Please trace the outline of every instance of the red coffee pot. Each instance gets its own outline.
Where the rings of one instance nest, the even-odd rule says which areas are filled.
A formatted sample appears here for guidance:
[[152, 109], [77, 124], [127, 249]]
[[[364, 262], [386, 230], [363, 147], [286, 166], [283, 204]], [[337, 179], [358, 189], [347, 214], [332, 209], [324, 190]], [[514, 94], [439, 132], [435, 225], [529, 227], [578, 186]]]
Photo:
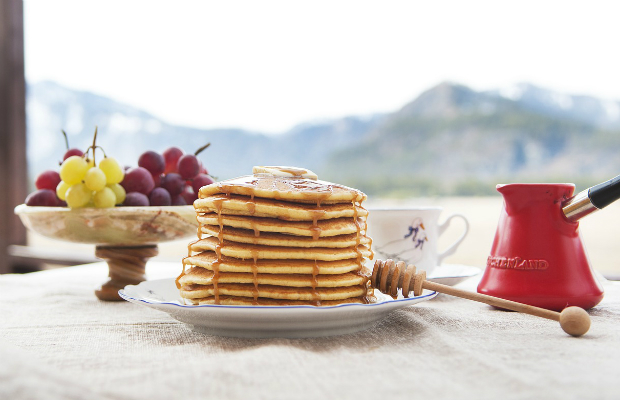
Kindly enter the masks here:
[[588, 310], [603, 299], [603, 289], [595, 278], [578, 231], [580, 218], [606, 206], [620, 197], [620, 176], [588, 189], [573, 197], [574, 184], [509, 184], [496, 186], [504, 199], [504, 205], [486, 268], [478, 288], [478, 292], [548, 309], [560, 311], [568, 306], [578, 306]]

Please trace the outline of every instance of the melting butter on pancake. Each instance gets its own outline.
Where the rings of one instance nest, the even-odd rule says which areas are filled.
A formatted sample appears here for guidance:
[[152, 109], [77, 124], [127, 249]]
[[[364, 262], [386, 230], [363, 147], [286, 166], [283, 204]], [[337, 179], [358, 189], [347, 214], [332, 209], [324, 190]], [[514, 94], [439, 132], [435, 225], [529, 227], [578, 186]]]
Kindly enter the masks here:
[[331, 248], [319, 247], [311, 249], [279, 246], [267, 246], [230, 242], [226, 242], [221, 246], [217, 237], [208, 237], [191, 243], [189, 247], [191, 251], [200, 252], [207, 250], [218, 252], [226, 256], [243, 259], [298, 259], [330, 261], [371, 257], [371, 251], [367, 246], [361, 245], [356, 247], [340, 248]]
[[288, 177], [276, 176], [266, 173], [261, 173], [253, 175], [245, 176], [208, 185], [201, 188], [198, 197], [203, 198], [217, 194], [235, 194], [269, 199], [294, 201], [298, 202], [322, 204], [361, 202], [366, 199], [366, 195], [358, 190], [341, 185], [316, 179], [296, 178], [292, 179]]
[[264, 173], [270, 174], [274, 176], [277, 176], [289, 178], [303, 178], [315, 180], [318, 180], [318, 176], [316, 174], [309, 170], [297, 167], [283, 166], [254, 166], [252, 171], [254, 175]]
[[218, 226], [220, 225], [251, 230], [255, 232], [275, 232], [301, 236], [320, 237], [325, 237], [357, 233], [358, 229], [366, 231], [366, 218], [358, 218], [357, 222], [352, 218], [338, 218], [321, 220], [317, 220], [316, 225], [311, 221], [288, 221], [275, 218], [264, 218], [222, 214], [219, 218], [216, 212], [198, 214], [197, 219], [200, 224]]
[[316, 204], [305, 204], [257, 198], [252, 199], [252, 197], [248, 196], [216, 194], [211, 196], [197, 199], [194, 203], [194, 207], [198, 213], [212, 212], [219, 213], [226, 215], [242, 215], [256, 217], [267, 217], [280, 219], [290, 221], [308, 221], [321, 220], [345, 217], [353, 218], [356, 217], [366, 217], [368, 214], [367, 210], [360, 206], [354, 205], [351, 202], [342, 204], [327, 204], [317, 207]]
[[[234, 283], [243, 283], [263, 285], [273, 285], [291, 287], [333, 287], [363, 285], [368, 282], [370, 274], [366, 271], [358, 273], [347, 273], [336, 275], [318, 275], [314, 278], [312, 275], [296, 274], [264, 274], [258, 273], [256, 276], [252, 273], [240, 273], [236, 272], [232, 273], [220, 272], [217, 277], [217, 284]], [[179, 279], [179, 283], [183, 286], [190, 285], [214, 285], [215, 272], [198, 267], [192, 267]]]
[[213, 263], [217, 263], [217, 270], [220, 272], [234, 272], [268, 274], [298, 274], [321, 275], [326, 274], [330, 275], [358, 271], [362, 268], [358, 263], [356, 259], [348, 259], [333, 261], [297, 260], [257, 259], [255, 264], [253, 260], [246, 260], [225, 256], [221, 256], [219, 262], [215, 251], [206, 251], [195, 255], [187, 257], [183, 259], [183, 264], [187, 266], [195, 266], [214, 271]]

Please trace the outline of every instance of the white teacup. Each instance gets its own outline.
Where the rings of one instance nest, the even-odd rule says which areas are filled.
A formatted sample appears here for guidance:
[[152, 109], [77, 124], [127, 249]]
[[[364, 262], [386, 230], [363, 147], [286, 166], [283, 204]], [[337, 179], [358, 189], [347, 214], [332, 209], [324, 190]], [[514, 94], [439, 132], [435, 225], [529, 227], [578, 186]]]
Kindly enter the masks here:
[[[453, 254], [468, 232], [469, 226], [468, 220], [462, 214], [453, 214], [440, 224], [438, 222], [442, 207], [420, 207], [418, 208], [386, 209], [370, 209], [367, 224], [367, 235], [372, 238], [372, 249], [375, 254], [375, 259], [403, 261], [408, 265], [413, 264], [419, 269], [425, 270], [429, 274], [439, 265], [445, 257]], [[449, 226], [452, 218], [461, 218], [465, 224], [465, 229], [461, 236], [443, 252], [439, 253], [437, 244], [439, 237]]]

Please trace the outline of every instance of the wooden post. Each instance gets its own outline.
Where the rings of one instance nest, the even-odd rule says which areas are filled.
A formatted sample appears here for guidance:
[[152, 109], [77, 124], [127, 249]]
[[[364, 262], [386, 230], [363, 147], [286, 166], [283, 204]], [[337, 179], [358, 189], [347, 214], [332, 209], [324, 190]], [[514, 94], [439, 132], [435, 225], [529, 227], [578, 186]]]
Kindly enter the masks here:
[[7, 246], [14, 244], [21, 245], [26, 244], [26, 231], [20, 221], [13, 213], [13, 208], [24, 201], [27, 191], [26, 136], [24, 55], [23, 10], [23, 0], [1, 0], [0, 5], [0, 273], [14, 272], [11, 259], [7, 253]]

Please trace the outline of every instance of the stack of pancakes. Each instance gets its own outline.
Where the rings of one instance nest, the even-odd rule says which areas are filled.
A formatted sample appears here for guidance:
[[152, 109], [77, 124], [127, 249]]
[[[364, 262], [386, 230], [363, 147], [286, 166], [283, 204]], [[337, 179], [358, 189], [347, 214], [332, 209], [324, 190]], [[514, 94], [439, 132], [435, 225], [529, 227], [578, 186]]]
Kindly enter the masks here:
[[254, 305], [333, 305], [343, 303], [366, 303], [374, 300], [369, 284], [370, 271], [364, 267], [365, 260], [372, 257], [369, 238], [365, 235], [367, 211], [360, 204], [367, 196], [356, 189], [319, 180], [310, 171], [289, 167], [255, 167], [252, 175], [212, 184], [202, 188], [194, 205], [200, 225], [198, 240], [189, 244], [189, 256], [183, 260], [184, 268], [176, 282], [182, 297], [192, 304]]

